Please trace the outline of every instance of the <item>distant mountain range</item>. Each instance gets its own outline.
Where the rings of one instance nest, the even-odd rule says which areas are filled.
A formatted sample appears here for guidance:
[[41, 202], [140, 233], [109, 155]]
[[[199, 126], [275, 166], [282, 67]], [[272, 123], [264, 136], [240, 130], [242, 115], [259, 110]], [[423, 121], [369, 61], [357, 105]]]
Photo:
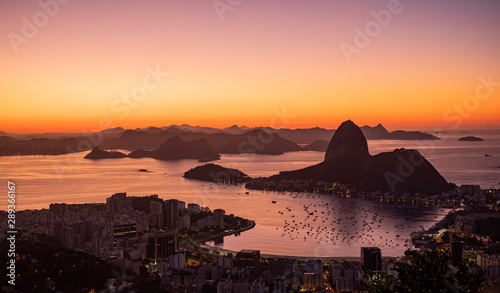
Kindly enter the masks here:
[[[120, 127], [107, 129], [100, 132], [84, 134], [80, 133], [9, 134], [0, 131], [0, 156], [19, 155], [46, 155], [62, 154], [89, 150], [97, 146], [103, 149], [119, 149], [151, 151], [158, 149], [164, 142], [175, 136], [186, 142], [205, 139], [218, 154], [231, 153], [246, 153], [269, 154], [277, 155], [286, 152], [306, 150], [319, 151], [325, 151], [327, 142], [333, 137], [335, 130], [322, 128], [290, 129], [283, 128], [257, 127], [252, 128], [235, 125], [221, 129], [183, 124], [163, 127], [150, 127], [139, 129], [124, 129]], [[409, 132], [401, 130], [389, 132], [380, 124], [374, 127], [364, 126], [360, 128], [367, 139], [418, 140], [438, 140], [439, 138], [430, 134], [416, 131]]]
[[101, 159], [113, 159], [129, 157], [130, 158], [152, 158], [160, 160], [196, 159], [202, 162], [205, 162], [220, 159], [220, 155], [211, 147], [205, 139], [201, 139], [194, 141], [186, 142], [176, 136], [170, 138], [157, 149], [153, 151], [149, 151], [141, 149], [138, 149], [126, 155], [124, 153], [116, 151], [108, 151], [102, 150], [98, 147], [96, 147], [88, 154], [83, 158], [96, 160]]

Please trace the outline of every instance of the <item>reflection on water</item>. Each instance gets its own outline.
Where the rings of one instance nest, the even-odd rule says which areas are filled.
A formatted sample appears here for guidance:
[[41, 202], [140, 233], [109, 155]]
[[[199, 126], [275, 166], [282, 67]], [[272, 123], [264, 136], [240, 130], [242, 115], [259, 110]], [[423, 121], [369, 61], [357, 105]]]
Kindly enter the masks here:
[[401, 256], [405, 249], [405, 240], [409, 238], [411, 232], [430, 227], [447, 213], [445, 209], [429, 208], [403, 207], [394, 203], [355, 198], [337, 197], [326, 195], [304, 193], [300, 194], [253, 191], [248, 197], [248, 207], [245, 214], [258, 215], [249, 218], [256, 220], [257, 224], [255, 228], [245, 232], [238, 236], [227, 236], [222, 243], [207, 242], [207, 244], [230, 250], [238, 250], [243, 248], [260, 250], [266, 254], [305, 256], [359, 256], [361, 246], [376, 246], [381, 248], [384, 256]]
[[[212, 209], [221, 208], [233, 214], [255, 220], [256, 227], [237, 236], [231, 236], [214, 245], [234, 250], [245, 248], [259, 249], [265, 254], [282, 254], [304, 256], [359, 256], [360, 246], [380, 246], [384, 255], [395, 256], [403, 254], [405, 241], [411, 232], [430, 226], [447, 212], [434, 208], [402, 208], [395, 204], [352, 198], [333, 197], [328, 195], [265, 192], [251, 190], [248, 195], [242, 185], [223, 186], [194, 180], [186, 180], [182, 176], [185, 171], [202, 164], [193, 160], [163, 162], [148, 158], [140, 159], [112, 159], [96, 161], [83, 159], [84, 153], [57, 156], [0, 157], [0, 180], [12, 180], [16, 182], [19, 209], [33, 209], [46, 208], [53, 202], [81, 203], [88, 202], [105, 202], [105, 198], [117, 192], [125, 192], [129, 195], [138, 196], [157, 194], [162, 198], [175, 198], [187, 202], [195, 202]], [[374, 154], [399, 147], [418, 148], [447, 180], [460, 184], [480, 184], [484, 186], [497, 186], [500, 179], [500, 141], [496, 135], [488, 141], [472, 145], [450, 139], [432, 145], [423, 146], [411, 141], [369, 141], [370, 152]], [[322, 161], [325, 154], [317, 152], [294, 152], [279, 156], [257, 155], [224, 155], [217, 163], [226, 167], [237, 168], [251, 176], [269, 176], [284, 170], [299, 169]], [[493, 157], [484, 157], [484, 153], [490, 153]], [[138, 172], [141, 168], [152, 172]]]

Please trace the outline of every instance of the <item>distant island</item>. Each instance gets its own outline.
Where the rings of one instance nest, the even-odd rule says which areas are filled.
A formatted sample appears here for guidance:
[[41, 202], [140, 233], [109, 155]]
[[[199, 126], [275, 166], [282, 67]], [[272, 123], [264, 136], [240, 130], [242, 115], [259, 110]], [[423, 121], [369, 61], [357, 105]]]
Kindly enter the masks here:
[[328, 146], [328, 141], [324, 140], [317, 140], [306, 146], [304, 148], [305, 151], [317, 151], [324, 152], [327, 150]]
[[220, 156], [205, 139], [200, 139], [192, 141], [183, 141], [179, 136], [174, 136], [162, 144], [159, 148], [154, 151], [148, 151], [141, 149], [136, 150], [127, 155], [131, 158], [143, 158], [148, 157], [160, 160], [169, 160], [192, 159], [196, 159], [202, 162], [212, 161], [220, 159]]
[[417, 150], [397, 149], [393, 151], [371, 156], [368, 151], [367, 141], [359, 127], [349, 120], [340, 125], [329, 144], [325, 157], [324, 162], [302, 169], [294, 171], [284, 171], [276, 175], [266, 178], [257, 178], [247, 183], [246, 187], [252, 189], [286, 189], [297, 190], [296, 184], [302, 185], [304, 181], [337, 182], [362, 191], [382, 192], [439, 194], [453, 189], [455, 185], [447, 182], [439, 173]]
[[204, 164], [206, 165], [196, 167], [184, 173], [184, 177], [190, 179], [194, 179], [214, 182], [223, 183], [241, 183], [250, 181], [252, 178], [240, 171], [236, 169], [226, 168], [219, 165], [213, 164]]
[[440, 140], [439, 138], [431, 134], [425, 133], [418, 131], [409, 131], [399, 130], [391, 132], [387, 131], [380, 123], [376, 127], [364, 126], [360, 127], [363, 134], [367, 140], [428, 140]]
[[466, 137], [462, 137], [457, 140], [460, 141], [469, 141], [471, 142], [484, 141], [484, 139], [478, 137], [470, 136], [464, 136]]
[[102, 150], [98, 147], [95, 147], [91, 152], [84, 157], [86, 159], [98, 160], [99, 159], [111, 159], [122, 158], [127, 157], [127, 155], [123, 153], [116, 151], [108, 151]]
[[[187, 142], [182, 140], [178, 136], [174, 136], [166, 141], [157, 149], [153, 151], [149, 151], [140, 149], [131, 152], [128, 156], [120, 152], [114, 151], [108, 151], [102, 150], [98, 147], [96, 147], [88, 154], [83, 158], [96, 160], [98, 159], [121, 158], [129, 157], [130, 158], [152, 158], [160, 160], [170, 160], [193, 159], [199, 160], [201, 162], [211, 161], [220, 159], [220, 155], [214, 150], [206, 140], [202, 139]], [[140, 169], [139, 172], [148, 172], [148, 170]]]

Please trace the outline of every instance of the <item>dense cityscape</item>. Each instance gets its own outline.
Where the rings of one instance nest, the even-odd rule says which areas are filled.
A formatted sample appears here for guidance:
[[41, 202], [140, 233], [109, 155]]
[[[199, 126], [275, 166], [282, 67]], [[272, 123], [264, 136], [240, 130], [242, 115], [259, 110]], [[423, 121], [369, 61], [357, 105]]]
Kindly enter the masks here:
[[[106, 270], [114, 273], [90, 290], [106, 289], [110, 292], [140, 292], [145, 289], [151, 292], [355, 292], [375, 292], [377, 276], [382, 276], [396, 285], [402, 264], [411, 264], [411, 256], [393, 257], [384, 257], [378, 247], [361, 247], [359, 258], [263, 256], [258, 250], [222, 251], [203, 244], [209, 240], [222, 241], [223, 236], [242, 232], [253, 227], [255, 222], [232, 215], [227, 215], [223, 209], [210, 210], [195, 203], [187, 203], [174, 199], [164, 200], [155, 195], [144, 197], [130, 197], [123, 193], [117, 193], [106, 199], [106, 204], [51, 204], [49, 209], [21, 211], [17, 213], [19, 236], [17, 245], [27, 241], [33, 247], [49, 247], [54, 246], [94, 256], [115, 268]], [[417, 253], [434, 252], [445, 249], [447, 276], [455, 274], [466, 264], [481, 277], [476, 289], [491, 286], [497, 286], [500, 273], [500, 233], [494, 227], [500, 224], [500, 191], [464, 185], [448, 195], [443, 195], [447, 203], [454, 206], [454, 210], [429, 230], [413, 233], [408, 248]], [[24, 290], [31, 284], [43, 292], [52, 292], [47, 288], [55, 288], [63, 292], [74, 289], [62, 270], [55, 276], [41, 266], [37, 254], [17, 251], [17, 258], [31, 263], [31, 269], [18, 264], [17, 278]], [[5, 220], [1, 225], [4, 232], [7, 228]], [[57, 258], [61, 250], [57, 250], [52, 257]], [[98, 278], [90, 273], [89, 279]], [[47, 280], [40, 284], [40, 277]], [[367, 200], [374, 200], [366, 194]]]

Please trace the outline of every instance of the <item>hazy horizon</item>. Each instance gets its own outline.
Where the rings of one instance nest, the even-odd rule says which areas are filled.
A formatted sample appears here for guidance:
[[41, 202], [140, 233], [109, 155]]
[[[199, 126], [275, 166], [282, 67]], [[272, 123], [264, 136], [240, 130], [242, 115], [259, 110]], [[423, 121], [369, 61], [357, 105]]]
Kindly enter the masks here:
[[[448, 132], [458, 132], [477, 131], [500, 130], [500, 125], [488, 125], [466, 128], [468, 127], [460, 127], [460, 129], [454, 129], [453, 127], [445, 128], [441, 128], [437, 126], [425, 127], [420, 127], [416, 126], [410, 127], [393, 127], [389, 128], [380, 123], [382, 126], [390, 132], [398, 130], [413, 131], [419, 131], [427, 133], [439, 132], [443, 131]], [[117, 128], [121, 128], [125, 130], [146, 130], [149, 128], [157, 128], [180, 127], [184, 126], [189, 127], [211, 128], [215, 129], [222, 130], [235, 126], [241, 128], [245, 127], [250, 129], [257, 128], [266, 128], [271, 126], [265, 126], [259, 125], [255, 126], [241, 125], [234, 124], [220, 127], [201, 125], [179, 124], [173, 124], [169, 125], [164, 125], [160, 126], [156, 125], [151, 125], [143, 127], [134, 127], [126, 128], [121, 126], [117, 126], [104, 129], [102, 131], [115, 129]], [[44, 131], [36, 132], [7, 132], [1, 129], [0, 132], [4, 132], [7, 134], [16, 134], [23, 135], [34, 134], [32, 135], [41, 134], [81, 134], [86, 133], [91, 130], [73, 131], [58, 131], [42, 132]], [[292, 129], [290, 130], [319, 128], [329, 130], [336, 130], [339, 125], [335, 127], [323, 127], [319, 126], [301, 127], [274, 127], [274, 129]], [[376, 127], [378, 125], [358, 125], [360, 127], [368, 126], [371, 127]]]
[[[335, 128], [344, 120], [351, 119], [359, 125], [375, 125], [379, 123], [390, 129], [397, 127], [407, 129], [500, 126], [499, 110], [500, 49], [500, 18], [500, 2], [491, 0], [477, 1], [356, 1], [344, 2], [322, 1], [234, 1], [222, 11], [213, 2], [199, 1], [120, 1], [118, 5], [96, 1], [55, 1], [2, 1], [0, 16], [0, 56], [1, 130], [7, 132], [75, 132], [110, 128], [101, 126], [103, 120], [128, 128], [185, 123], [221, 127], [230, 125], [269, 126], [272, 121], [282, 123], [276, 127], [297, 128], [319, 127]], [[289, 116], [284, 124], [276, 113], [285, 111]]]

